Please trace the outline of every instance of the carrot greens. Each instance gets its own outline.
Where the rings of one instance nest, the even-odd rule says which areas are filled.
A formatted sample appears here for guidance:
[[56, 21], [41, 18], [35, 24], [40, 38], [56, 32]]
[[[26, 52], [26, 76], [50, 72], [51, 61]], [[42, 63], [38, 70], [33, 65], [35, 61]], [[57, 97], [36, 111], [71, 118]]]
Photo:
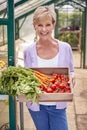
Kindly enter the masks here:
[[20, 66], [16, 67], [14, 66], [10, 66], [8, 67], [1, 72], [0, 81], [0, 92], [2, 92], [10, 95], [14, 97], [18, 95], [23, 94], [28, 98], [26, 99], [30, 99], [31, 101], [31, 98], [33, 102], [37, 102], [38, 100], [38, 96], [41, 92], [42, 93], [39, 87], [41, 84], [40, 80], [36, 77], [33, 70], [28, 68], [25, 68]]

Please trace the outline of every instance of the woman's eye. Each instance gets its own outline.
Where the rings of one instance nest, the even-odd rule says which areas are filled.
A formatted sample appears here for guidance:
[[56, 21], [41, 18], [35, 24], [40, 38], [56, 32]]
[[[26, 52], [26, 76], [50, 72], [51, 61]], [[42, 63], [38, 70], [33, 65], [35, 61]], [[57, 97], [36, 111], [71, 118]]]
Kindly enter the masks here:
[[50, 24], [45, 25], [48, 26], [50, 26]]
[[43, 25], [39, 24], [38, 27], [41, 27]]

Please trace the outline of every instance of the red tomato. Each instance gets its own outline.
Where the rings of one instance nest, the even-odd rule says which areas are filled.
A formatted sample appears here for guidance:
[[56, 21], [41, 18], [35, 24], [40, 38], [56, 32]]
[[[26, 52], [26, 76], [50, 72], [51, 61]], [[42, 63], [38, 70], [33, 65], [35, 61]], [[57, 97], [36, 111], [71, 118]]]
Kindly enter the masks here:
[[63, 85], [59, 85], [60, 90], [61, 89], [64, 89], [66, 87]]
[[41, 85], [43, 86], [40, 86], [41, 91], [45, 91], [46, 87], [45, 89], [45, 86]]
[[47, 88], [46, 91], [48, 93], [52, 93], [53, 91], [53, 89], [51, 88]]
[[53, 84], [49, 87], [53, 90], [57, 89], [56, 88], [56, 84]]
[[66, 86], [66, 90], [70, 90], [71, 88], [68, 86]]
[[58, 78], [58, 74], [55, 74], [54, 77], [54, 79], [57, 79]]
[[59, 87], [59, 83], [57, 81], [54, 83], [56, 86], [57, 89]]

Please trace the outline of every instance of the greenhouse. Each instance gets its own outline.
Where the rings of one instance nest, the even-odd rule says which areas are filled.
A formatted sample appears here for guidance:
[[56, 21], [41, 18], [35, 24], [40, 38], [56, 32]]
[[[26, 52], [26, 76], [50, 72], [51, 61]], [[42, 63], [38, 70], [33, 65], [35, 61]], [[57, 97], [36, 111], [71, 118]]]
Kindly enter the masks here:
[[[47, 1], [41, 0], [0, 0], [0, 74], [2, 70], [8, 66], [16, 66], [20, 65], [24, 67], [23, 57], [23, 53], [24, 49], [34, 42], [37, 38], [36, 34], [35, 34], [32, 22], [33, 14], [36, 8], [43, 5], [43, 6], [47, 5], [51, 7], [56, 13], [57, 18], [56, 25], [53, 35], [54, 35], [54, 37], [60, 40], [68, 42], [71, 46], [73, 51], [74, 58], [79, 57], [79, 61], [75, 63], [75, 68], [87, 69], [87, 1], [85, 0], [45, 0]], [[6, 107], [6, 118], [2, 118], [0, 120], [0, 130], [20, 130], [27, 130], [27, 128], [24, 128], [24, 114], [23, 103], [21, 103], [17, 104], [17, 100], [14, 99], [10, 96], [1, 94], [0, 95], [0, 113], [2, 117], [3, 117], [3, 113], [1, 113], [3, 108]]]

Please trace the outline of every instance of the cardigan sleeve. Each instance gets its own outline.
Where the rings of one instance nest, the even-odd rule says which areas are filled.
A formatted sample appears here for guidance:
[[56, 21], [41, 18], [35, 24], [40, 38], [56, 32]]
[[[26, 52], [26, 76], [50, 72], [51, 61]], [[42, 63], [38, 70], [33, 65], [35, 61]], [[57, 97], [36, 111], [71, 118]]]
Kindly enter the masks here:
[[69, 67], [70, 72], [74, 72], [73, 59], [72, 49], [70, 45], [69, 44], [65, 42], [59, 41], [59, 58], [58, 62], [59, 60], [58, 65], [60, 67]]
[[28, 47], [24, 52], [24, 66], [27, 67], [31, 67], [31, 59], [29, 49]]
[[69, 64], [70, 68], [70, 71], [71, 73], [74, 72], [74, 68], [73, 61], [73, 55], [71, 45], [69, 48], [69, 56], [70, 66]]

